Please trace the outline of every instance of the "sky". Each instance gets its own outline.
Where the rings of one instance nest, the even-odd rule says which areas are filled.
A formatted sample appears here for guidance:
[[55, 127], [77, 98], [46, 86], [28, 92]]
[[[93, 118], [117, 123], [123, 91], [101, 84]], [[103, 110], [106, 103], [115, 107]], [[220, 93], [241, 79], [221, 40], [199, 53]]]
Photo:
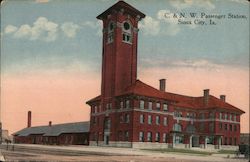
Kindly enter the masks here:
[[[89, 106], [84, 102], [100, 94], [101, 76], [102, 32], [102, 22], [96, 19], [98, 15], [118, 1], [116, 0], [7, 0], [1, 4], [1, 120], [3, 124], [3, 129], [8, 129], [11, 134], [27, 126], [27, 112], [32, 110], [32, 126], [45, 125], [50, 121], [54, 124], [89, 120]], [[226, 101], [246, 112], [241, 119], [241, 132], [249, 132], [249, 3], [244, 0], [161, 0], [157, 1], [143, 0], [127, 0], [125, 1], [147, 15], [139, 24], [138, 53], [138, 79], [157, 88], [159, 79], [166, 78], [166, 89], [170, 92], [193, 96], [203, 96], [203, 89], [210, 89], [210, 94], [218, 97], [222, 94], [226, 95]], [[210, 25], [210, 18], [190, 18], [189, 13], [212, 15], [226, 15], [226, 19], [212, 18], [216, 25]], [[193, 25], [178, 24], [178, 17], [182, 13], [186, 13], [186, 18], [180, 18], [180, 21], [191, 21]], [[194, 19], [205, 21], [206, 25], [194, 25]], [[227, 18], [228, 14], [243, 15], [243, 18]]]

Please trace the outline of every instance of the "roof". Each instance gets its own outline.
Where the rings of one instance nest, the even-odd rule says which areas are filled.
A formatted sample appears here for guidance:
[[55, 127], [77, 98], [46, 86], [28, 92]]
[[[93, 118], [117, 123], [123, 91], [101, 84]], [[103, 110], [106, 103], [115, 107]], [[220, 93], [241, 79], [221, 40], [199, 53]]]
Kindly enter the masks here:
[[67, 133], [82, 133], [89, 132], [89, 127], [90, 123], [88, 122], [77, 122], [73, 123], [70, 123], [58, 124], [50, 126], [40, 126], [25, 128], [13, 134], [15, 136], [26, 136], [34, 134], [39, 134], [45, 136], [59, 136], [60, 134]]
[[94, 102], [102, 100], [101, 99], [101, 95], [100, 95], [96, 97], [91, 99], [90, 100], [86, 102], [88, 104]]
[[[203, 96], [195, 97], [182, 95], [168, 92], [161, 91], [153, 87], [146, 84], [139, 80], [136, 80], [136, 82], [130, 86], [126, 88], [123, 92], [115, 96], [120, 96], [132, 94], [137, 95], [155, 98], [166, 100], [171, 102], [172, 101], [177, 107], [194, 109], [195, 110], [202, 110], [209, 109], [220, 108], [237, 112], [241, 114], [245, 112], [238, 108], [230, 104], [219, 99], [214, 96], [210, 95], [209, 96], [208, 104], [204, 106], [204, 98]], [[91, 104], [89, 103], [94, 102], [100, 101], [101, 97], [100, 95], [96, 97], [88, 101], [87, 100], [87, 104]]]
[[177, 94], [166, 92], [161, 91], [148, 85], [139, 80], [137, 80], [134, 84], [128, 87], [123, 93], [122, 93], [118, 95], [133, 94], [140, 95], [144, 96], [157, 98], [166, 100], [174, 102], [176, 106], [187, 108], [198, 109], [205, 109], [218, 108], [222, 108], [239, 112], [239, 113], [243, 113], [245, 112], [236, 107], [213, 96], [209, 95], [208, 105], [204, 105], [204, 97], [202, 96], [198, 97], [194, 97]]
[[145, 14], [144, 14], [138, 10], [127, 3], [123, 1], [118, 1], [118, 2], [109, 8], [101, 14], [97, 16], [97, 19], [103, 19], [103, 17], [105, 17], [110, 14], [113, 10], [119, 11], [120, 9], [124, 9], [125, 14], [126, 13], [128, 13], [132, 16], [136, 17], [138, 15], [141, 17], [139, 18], [144, 18], [145, 16]]

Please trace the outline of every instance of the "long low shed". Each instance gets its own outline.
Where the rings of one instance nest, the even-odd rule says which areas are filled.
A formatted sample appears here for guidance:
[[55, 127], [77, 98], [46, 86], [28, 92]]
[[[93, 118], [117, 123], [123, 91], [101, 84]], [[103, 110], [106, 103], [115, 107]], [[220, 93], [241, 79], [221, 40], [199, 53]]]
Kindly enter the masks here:
[[76, 122], [74, 123], [68, 123], [52, 125], [31, 127], [25, 128], [13, 134], [15, 143], [39, 144], [46, 144], [67, 145], [88, 145], [89, 143], [89, 122]]

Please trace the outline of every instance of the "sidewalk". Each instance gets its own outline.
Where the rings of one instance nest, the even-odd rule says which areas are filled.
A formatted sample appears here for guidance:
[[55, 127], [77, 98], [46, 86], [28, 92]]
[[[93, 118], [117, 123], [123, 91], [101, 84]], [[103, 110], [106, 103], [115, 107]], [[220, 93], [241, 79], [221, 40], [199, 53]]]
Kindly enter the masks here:
[[79, 153], [87, 155], [101, 155], [124, 156], [135, 156], [137, 155], [142, 156], [155, 157], [157, 158], [162, 157], [166, 157], [174, 159], [196, 160], [210, 162], [246, 162], [249, 160], [243, 158], [239, 159], [233, 158], [235, 157], [231, 154], [229, 158], [227, 154], [213, 154], [208, 156], [204, 155], [190, 154], [175, 152], [165, 152], [163, 153], [154, 151], [144, 150], [129, 148], [120, 148], [108, 147], [86, 146], [81, 146], [83, 145], [75, 146], [57, 146], [45, 145], [23, 144], [15, 144], [15, 150], [18, 148], [30, 149], [30, 150], [34, 149], [41, 150], [46, 150], [68, 152], [72, 152]]
[[3, 157], [2, 153], [0, 149], [0, 160], [1, 162], [5, 161], [4, 156]]

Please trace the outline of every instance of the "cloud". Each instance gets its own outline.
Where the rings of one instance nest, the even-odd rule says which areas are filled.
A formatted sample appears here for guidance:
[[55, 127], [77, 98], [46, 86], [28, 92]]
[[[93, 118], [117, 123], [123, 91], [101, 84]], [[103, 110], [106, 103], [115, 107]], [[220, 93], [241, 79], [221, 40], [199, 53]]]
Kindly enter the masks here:
[[148, 16], [140, 23], [139, 24], [139, 28], [141, 28], [143, 32], [144, 35], [147, 35], [156, 36], [160, 34], [173, 36], [177, 34], [180, 30], [180, 28], [177, 23], [178, 23], [178, 20], [173, 18], [168, 19], [165, 17], [164, 16], [164, 12], [165, 14], [166, 10], [159, 10], [157, 14], [157, 18], [153, 18], [149, 16]]
[[139, 29], [140, 27], [143, 31], [144, 29], [144, 34], [147, 35], [157, 35], [159, 33], [160, 29], [160, 25], [158, 20], [156, 20], [149, 16], [148, 16], [142, 21], [143, 22], [139, 24]]
[[215, 8], [215, 5], [210, 1], [212, 0], [171, 0], [170, 3], [170, 5], [179, 10], [180, 10], [192, 7], [196, 7], [201, 8], [210, 9], [210, 10]]
[[68, 38], [72, 38], [75, 37], [76, 33], [80, 28], [80, 26], [71, 22], [65, 22], [67, 23], [63, 23], [61, 27], [61, 30], [64, 32], [65, 36], [70, 37]]
[[47, 3], [51, 0], [35, 0], [36, 3]]
[[217, 69], [218, 70], [223, 67], [223, 65], [217, 64], [210, 61], [203, 59], [199, 59], [201, 60], [183, 60], [177, 61], [172, 63], [172, 65], [180, 67], [195, 68], [195, 69], [198, 68], [215, 69]]
[[169, 68], [178, 68], [197, 69], [202, 69], [219, 71], [224, 68], [227, 67], [231, 66], [230, 65], [219, 63], [217, 63], [211, 60], [203, 59], [189, 59], [175, 60], [161, 59], [152, 61], [152, 59], [146, 58], [145, 57], [142, 61], [142, 63], [146, 69], [149, 68], [155, 67], [164, 68], [168, 67]]
[[47, 19], [48, 18], [43, 17], [39, 17], [33, 24], [32, 26], [31, 26], [27, 24], [21, 25], [19, 28], [15, 26], [11, 25], [7, 25], [5, 28], [5, 34], [13, 34], [13, 37], [16, 38], [22, 38], [32, 40], [42, 40], [48, 42], [50, 42], [56, 40], [57, 36], [58, 26], [59, 25]]
[[102, 22], [103, 21], [99, 20], [95, 22], [91, 21], [86, 21], [82, 23], [83, 28], [84, 27], [88, 27], [93, 29], [96, 30], [96, 35], [101, 36], [102, 36]]
[[249, 4], [248, 0], [229, 0], [236, 3]]
[[9, 34], [14, 32], [17, 31], [17, 27], [12, 25], [7, 25], [5, 28], [4, 33]]

